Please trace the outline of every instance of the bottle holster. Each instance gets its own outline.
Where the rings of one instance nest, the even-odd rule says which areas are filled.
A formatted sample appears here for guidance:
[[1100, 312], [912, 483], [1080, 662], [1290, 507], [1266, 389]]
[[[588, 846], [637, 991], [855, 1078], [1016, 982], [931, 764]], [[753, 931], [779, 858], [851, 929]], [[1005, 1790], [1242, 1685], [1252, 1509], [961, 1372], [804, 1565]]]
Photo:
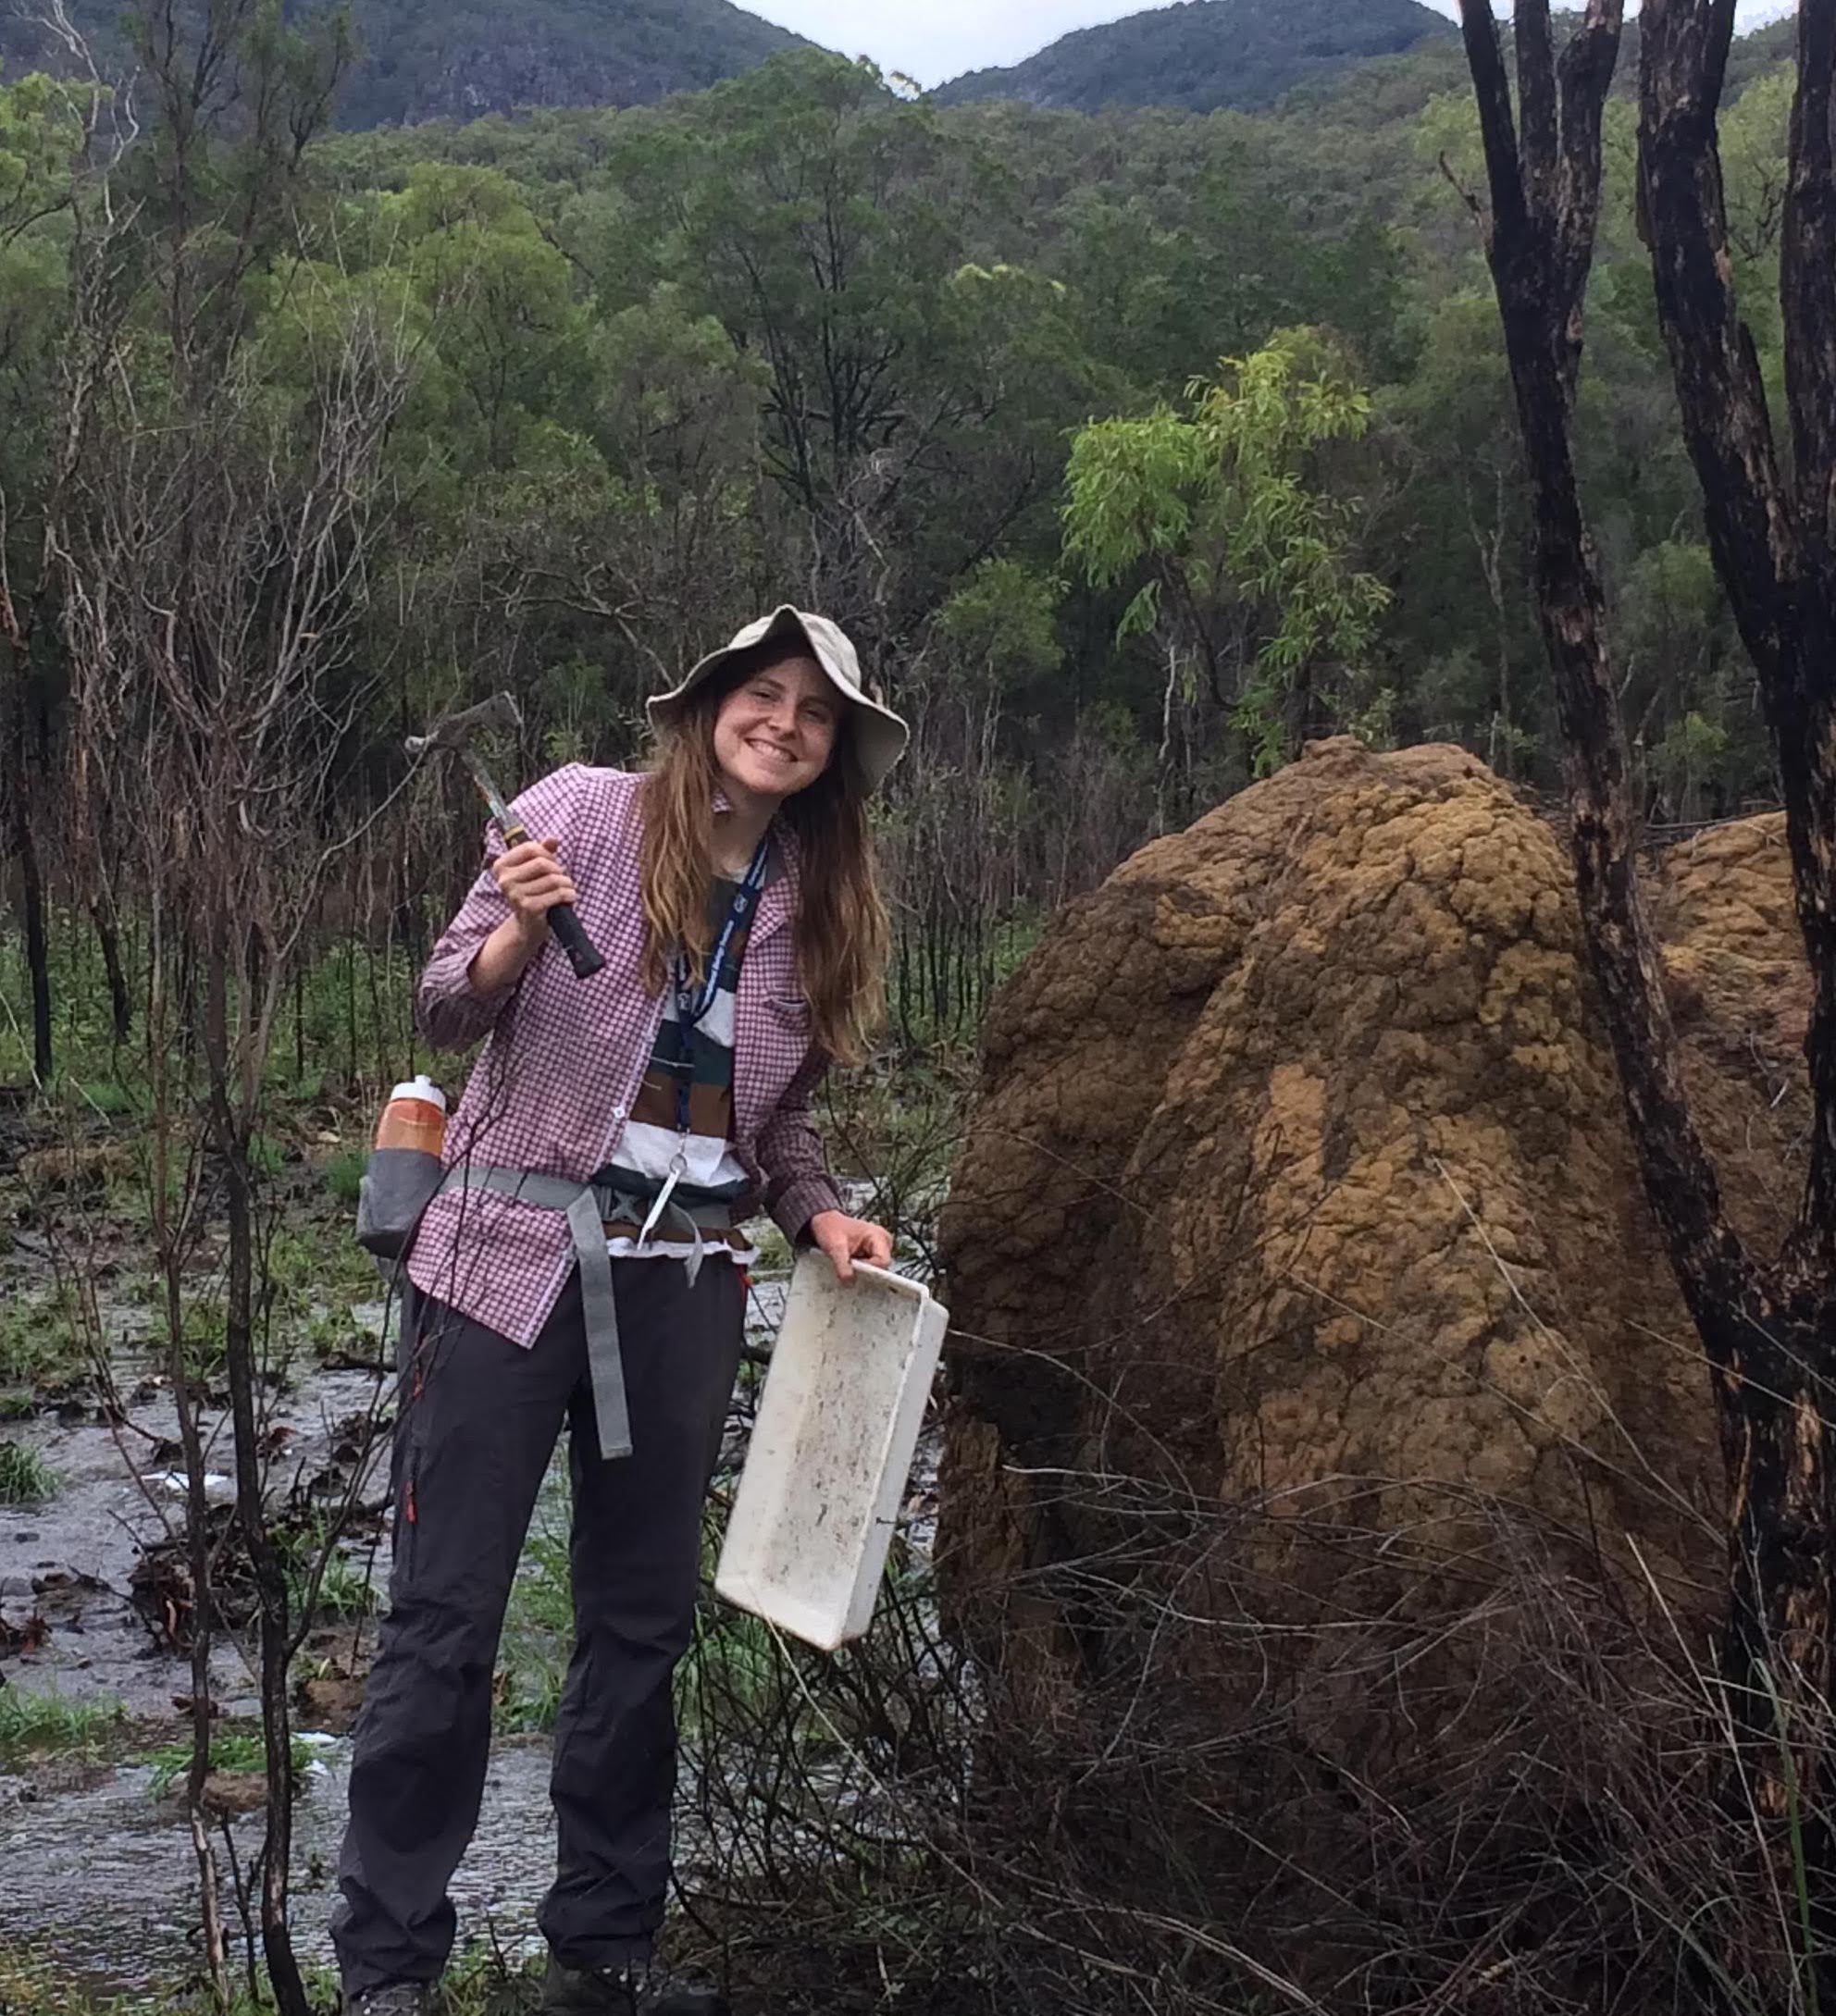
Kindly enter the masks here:
[[359, 1244], [379, 1259], [397, 1263], [403, 1258], [424, 1212], [440, 1186], [442, 1169], [440, 1157], [426, 1150], [396, 1147], [372, 1147], [360, 1186], [355, 1235]]

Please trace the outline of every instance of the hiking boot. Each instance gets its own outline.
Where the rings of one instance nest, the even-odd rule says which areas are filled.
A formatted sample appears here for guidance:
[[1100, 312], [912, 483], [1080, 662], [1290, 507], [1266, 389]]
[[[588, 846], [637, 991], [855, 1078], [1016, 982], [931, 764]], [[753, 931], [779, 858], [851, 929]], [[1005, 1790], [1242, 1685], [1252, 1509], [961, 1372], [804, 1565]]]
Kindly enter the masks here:
[[345, 2016], [427, 2016], [431, 2008], [431, 1986], [423, 1983], [395, 1983], [346, 1997], [343, 2003]]
[[730, 2016], [726, 1997], [709, 1986], [670, 1980], [654, 1968], [573, 1969], [550, 1955], [540, 2007], [544, 2016]]

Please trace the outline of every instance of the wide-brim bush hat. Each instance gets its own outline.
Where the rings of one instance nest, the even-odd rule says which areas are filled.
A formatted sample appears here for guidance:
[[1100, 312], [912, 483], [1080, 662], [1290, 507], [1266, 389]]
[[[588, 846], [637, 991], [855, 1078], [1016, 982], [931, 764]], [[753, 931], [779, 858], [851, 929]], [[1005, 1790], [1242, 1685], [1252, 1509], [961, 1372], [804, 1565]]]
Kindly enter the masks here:
[[727, 645], [701, 658], [676, 686], [647, 700], [647, 712], [651, 724], [660, 730], [675, 725], [685, 712], [687, 699], [695, 689], [738, 660], [786, 639], [800, 641], [851, 711], [855, 749], [868, 788], [876, 789], [899, 759], [910, 736], [906, 722], [884, 705], [862, 676], [853, 643], [836, 623], [823, 616], [781, 604], [768, 616], [756, 619], [737, 632]]

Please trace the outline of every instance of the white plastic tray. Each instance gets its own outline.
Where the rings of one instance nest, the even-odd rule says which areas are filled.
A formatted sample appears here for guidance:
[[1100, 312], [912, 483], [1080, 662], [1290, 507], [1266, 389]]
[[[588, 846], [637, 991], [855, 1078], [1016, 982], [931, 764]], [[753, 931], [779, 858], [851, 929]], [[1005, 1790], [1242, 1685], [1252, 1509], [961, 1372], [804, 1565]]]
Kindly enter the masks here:
[[716, 1576], [717, 1593], [821, 1649], [831, 1651], [867, 1630], [949, 1319], [947, 1311], [922, 1285], [879, 1268], [857, 1265], [852, 1284], [841, 1285], [825, 1255], [806, 1251], [794, 1271]]

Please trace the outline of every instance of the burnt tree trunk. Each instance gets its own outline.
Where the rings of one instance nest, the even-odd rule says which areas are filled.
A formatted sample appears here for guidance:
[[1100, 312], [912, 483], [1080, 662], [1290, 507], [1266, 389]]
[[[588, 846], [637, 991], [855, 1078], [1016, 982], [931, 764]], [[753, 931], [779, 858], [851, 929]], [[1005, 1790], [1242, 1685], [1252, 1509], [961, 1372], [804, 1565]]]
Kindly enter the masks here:
[[179, 1005], [184, 983], [171, 971], [163, 909], [155, 894], [153, 905], [146, 1029], [151, 1099], [151, 1222], [167, 1334], [167, 1370], [178, 1423], [186, 1480], [185, 1544], [192, 1608], [190, 1637], [192, 1749], [186, 1782], [187, 1810], [198, 1874], [204, 1950], [215, 2007], [226, 2010], [230, 2002], [216, 1855], [204, 1795], [211, 1765], [214, 1700], [210, 1661], [216, 1625], [216, 1559], [205, 1485], [207, 1466], [202, 1422], [207, 1381], [197, 1377], [186, 1331], [185, 1266], [193, 1243], [195, 1200], [182, 1170], [186, 1157], [178, 1142], [182, 1100], [172, 1078], [170, 1033], [184, 1011]]
[[12, 794], [12, 843], [19, 867], [22, 917], [31, 1003], [34, 1080], [48, 1090], [55, 1073], [51, 994], [43, 883], [36, 842], [26, 801], [27, 788], [26, 771], [17, 768]]
[[268, 1521], [262, 1463], [256, 1364], [254, 1195], [251, 1169], [253, 1121], [242, 1076], [245, 1064], [231, 1027], [232, 965], [237, 1013], [246, 1013], [259, 984], [252, 970], [256, 934], [215, 921], [207, 948], [205, 1023], [210, 1132], [221, 1162], [227, 1237], [225, 1259], [225, 1360], [233, 1429], [237, 1520], [257, 1594], [258, 1670], [267, 1799], [260, 1872], [259, 1919], [264, 1956], [279, 2016], [312, 2016], [291, 1937], [287, 1916], [293, 1818], [291, 1714], [289, 1703], [290, 1602], [285, 1573]]
[[42, 1088], [50, 1087], [55, 1069], [48, 940], [43, 870], [31, 811], [31, 779], [43, 770], [33, 762], [29, 644], [10, 598], [0, 582], [0, 637], [11, 662], [8, 684], [11, 719], [8, 752], [11, 773], [8, 798], [7, 838], [19, 866], [20, 918], [25, 943], [31, 1008], [34, 1079]]
[[[1826, 1416], [1836, 1343], [1836, 192], [1831, 125], [1836, 114], [1836, 0], [1804, 0], [1784, 219], [1781, 289], [1795, 485], [1782, 479], [1755, 345], [1735, 301], [1716, 126], [1734, 20], [1734, 0], [1648, 0], [1643, 15], [1640, 153], [1641, 214], [1689, 451], [1701, 485], [1709, 546], [1755, 671], [1777, 756], [1800, 922], [1814, 984], [1805, 1050], [1816, 1114], [1807, 1179], [1793, 1231], [1766, 1277], [1765, 1305], [1748, 1334], [1731, 1512], [1736, 1558], [1730, 1677], [1771, 1678], [1782, 1699], [1768, 1718], [1816, 1728], [1830, 1698], [1832, 1619], [1831, 1492]], [[1786, 1821], [1789, 1787], [1763, 1785], [1769, 1816]]]
[[[1800, 485], [1796, 507], [1780, 491], [1752, 342], [1734, 315], [1713, 127], [1734, 0], [1646, 0], [1643, 14], [1642, 204], [1690, 447], [1702, 482], [1712, 550], [1760, 677], [1780, 766], [1798, 904], [1817, 992], [1807, 1045], [1817, 1131], [1802, 1213], [1784, 1252], [1769, 1263], [1747, 1252], [1724, 1213], [1713, 1163], [1690, 1111], [1656, 946], [1640, 895], [1635, 861], [1636, 813], [1597, 568], [1580, 501], [1570, 440], [1585, 290], [1601, 201], [1601, 116], [1619, 48], [1624, 0], [1593, 0], [1557, 60], [1546, 0], [1518, 0], [1516, 109], [1489, 0], [1462, 0], [1462, 27], [1484, 140], [1490, 204], [1470, 198], [1484, 231], [1517, 402], [1534, 513], [1535, 589], [1558, 699], [1581, 913], [1649, 1203], [1710, 1366], [1729, 1485], [1729, 1601], [1721, 1663], [1734, 1722], [1744, 1737], [1745, 1797], [1776, 1834], [1770, 1847], [1784, 1863], [1801, 1822], [1822, 1917], [1830, 1893], [1830, 1845], [1810, 1823], [1830, 1786], [1827, 1751], [1836, 1521], [1826, 1425], [1836, 1274], [1836, 733], [1832, 735], [1830, 557], [1836, 363], [1830, 88], [1836, 0], [1805, 0], [1785, 282]], [[1823, 593], [1812, 592], [1794, 519], [1817, 501]]]
[[111, 899], [98, 897], [90, 904], [90, 913], [103, 959], [110, 998], [113, 1037], [117, 1046], [125, 1043], [132, 1033], [132, 1003]]

